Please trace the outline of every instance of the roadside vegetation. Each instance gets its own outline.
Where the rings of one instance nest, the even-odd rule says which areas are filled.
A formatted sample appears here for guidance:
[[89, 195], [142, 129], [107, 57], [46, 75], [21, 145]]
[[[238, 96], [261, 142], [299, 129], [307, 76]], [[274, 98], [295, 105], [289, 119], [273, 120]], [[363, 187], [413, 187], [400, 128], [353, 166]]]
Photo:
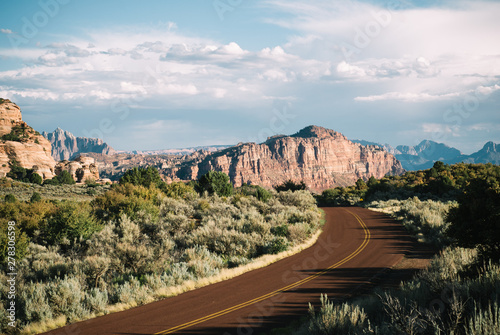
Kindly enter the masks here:
[[437, 162], [431, 170], [408, 172], [400, 177], [386, 177], [380, 180], [372, 178], [366, 183], [361, 180], [351, 187], [327, 190], [318, 196], [318, 203], [334, 205], [350, 204], [363, 206], [384, 212], [399, 220], [421, 242], [431, 243], [440, 250], [431, 262], [428, 268], [419, 272], [411, 279], [401, 283], [397, 289], [376, 289], [372, 295], [350, 299], [342, 302], [329, 300], [325, 294], [318, 298], [320, 305], [316, 309], [310, 305], [309, 317], [299, 326], [288, 332], [296, 334], [494, 334], [500, 334], [500, 167], [489, 164], [481, 165], [459, 164], [450, 166]]
[[[41, 190], [48, 188], [75, 188], [75, 185], [48, 185], [24, 184], [34, 188], [31, 198], [23, 200], [12, 188], [21, 187], [20, 183], [3, 180], [3, 188], [11, 191], [0, 204], [0, 262], [4, 271], [6, 266], [7, 227], [8, 221], [16, 221], [17, 292], [16, 303], [18, 328], [25, 333], [35, 333], [76, 321], [143, 304], [179, 293], [208, 278], [215, 278], [225, 271], [249, 264], [265, 255], [275, 255], [299, 245], [315, 234], [321, 226], [321, 214], [312, 195], [304, 190], [279, 192], [266, 190], [258, 186], [247, 186], [234, 190], [226, 175], [214, 171], [191, 183], [163, 183], [155, 168], [135, 169], [125, 173], [120, 182], [105, 189], [83, 185], [82, 189], [100, 189], [89, 201], [49, 200]], [[0, 277], [1, 302], [7, 302], [7, 278], [2, 270]], [[6, 306], [0, 303], [0, 324], [3, 332], [8, 332]]]

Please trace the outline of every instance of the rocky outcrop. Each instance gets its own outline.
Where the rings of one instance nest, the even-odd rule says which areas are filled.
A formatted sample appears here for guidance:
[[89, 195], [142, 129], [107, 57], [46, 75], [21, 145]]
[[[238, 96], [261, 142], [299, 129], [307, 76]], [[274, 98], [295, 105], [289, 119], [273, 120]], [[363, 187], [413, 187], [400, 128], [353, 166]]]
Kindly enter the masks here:
[[55, 162], [51, 155], [51, 143], [22, 120], [21, 111], [17, 105], [6, 99], [0, 99], [0, 177], [5, 177], [10, 170], [10, 167], [15, 164], [27, 169], [33, 169], [45, 179], [51, 179], [54, 175], [54, 170]]
[[99, 180], [99, 173], [97, 165], [95, 162], [94, 158], [89, 157], [85, 157], [79, 156], [75, 160], [71, 161], [66, 160], [58, 162], [55, 168], [55, 172], [58, 176], [63, 171], [68, 171], [73, 178], [77, 183], [81, 183], [88, 180], [97, 181]]
[[230, 148], [189, 160], [177, 166], [162, 171], [167, 180], [189, 180], [196, 179], [211, 170], [226, 172], [235, 186], [240, 186], [245, 183], [256, 184], [270, 188], [282, 183], [287, 180], [302, 181], [312, 190], [319, 191], [332, 187], [353, 185], [359, 177], [367, 181], [371, 176], [380, 178], [388, 174], [395, 175], [405, 172], [400, 162], [391, 154], [376, 146], [365, 146], [350, 141], [342, 134], [325, 128], [314, 126], [308, 126], [292, 136], [275, 136], [260, 144], [250, 143], [240, 144]]
[[43, 132], [42, 135], [51, 142], [52, 148], [52, 157], [57, 161], [70, 160], [81, 155], [81, 154], [86, 153], [115, 154], [115, 150], [110, 146], [102, 141], [102, 139], [81, 137], [76, 137], [71, 133], [58, 128], [51, 133]]

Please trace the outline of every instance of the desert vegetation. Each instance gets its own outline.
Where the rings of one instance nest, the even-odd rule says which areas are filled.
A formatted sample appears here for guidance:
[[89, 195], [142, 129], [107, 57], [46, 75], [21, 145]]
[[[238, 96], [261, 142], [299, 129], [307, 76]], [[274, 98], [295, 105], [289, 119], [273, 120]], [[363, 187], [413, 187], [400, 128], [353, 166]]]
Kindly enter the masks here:
[[[25, 201], [14, 199], [0, 203], [0, 246], [7, 247], [7, 221], [16, 221], [17, 290], [19, 294], [16, 300], [18, 324], [26, 334], [160, 299], [182, 291], [179, 287], [187, 283], [195, 283], [204, 278], [217, 276], [222, 271], [249, 263], [263, 255], [280, 253], [303, 242], [319, 229], [321, 216], [313, 197], [308, 191], [282, 192], [268, 191], [256, 186], [248, 186], [228, 192], [227, 179], [220, 175], [212, 175], [191, 184], [162, 182], [155, 169], [133, 169], [126, 173], [120, 182], [101, 194], [95, 195], [91, 201], [67, 201], [47, 200], [42, 194]], [[0, 291], [3, 301], [7, 301], [6, 278], [2, 273]], [[0, 324], [6, 325], [6, 307], [0, 305]], [[37, 187], [75, 187], [75, 185], [47, 185]], [[6, 263], [3, 257], [1, 263], [4, 268]], [[1, 258], [7, 254], [2, 250]]]
[[428, 268], [419, 272], [411, 279], [402, 283], [395, 289], [378, 289], [371, 295], [341, 302], [329, 300], [325, 294], [318, 298], [321, 304], [316, 310], [311, 304], [308, 319], [291, 332], [299, 334], [500, 334], [500, 264], [500, 167], [489, 164], [483, 165], [457, 164], [449, 167], [438, 161], [431, 170], [406, 173], [403, 177], [387, 177], [381, 180], [370, 179], [365, 185], [359, 181], [355, 186], [325, 191], [317, 199], [332, 204], [343, 204], [350, 202], [384, 212], [399, 220], [419, 241], [431, 243], [440, 249]]

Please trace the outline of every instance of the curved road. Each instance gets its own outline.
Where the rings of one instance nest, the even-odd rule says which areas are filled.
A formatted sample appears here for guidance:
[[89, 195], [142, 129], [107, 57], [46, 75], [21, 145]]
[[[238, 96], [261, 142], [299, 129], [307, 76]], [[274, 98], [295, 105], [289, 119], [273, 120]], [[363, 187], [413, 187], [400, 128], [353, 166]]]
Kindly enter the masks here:
[[309, 301], [317, 305], [321, 293], [326, 293], [331, 298], [344, 298], [369, 286], [372, 281], [401, 260], [413, 245], [401, 225], [382, 214], [361, 208], [336, 208], [323, 208], [326, 214], [326, 224], [316, 244], [300, 253], [267, 266], [225, 281], [169, 298], [125, 311], [99, 317], [45, 333], [54, 334], [94, 335], [99, 334], [225, 334], [259, 334], [273, 328], [286, 326], [288, 322], [304, 315], [307, 311]]

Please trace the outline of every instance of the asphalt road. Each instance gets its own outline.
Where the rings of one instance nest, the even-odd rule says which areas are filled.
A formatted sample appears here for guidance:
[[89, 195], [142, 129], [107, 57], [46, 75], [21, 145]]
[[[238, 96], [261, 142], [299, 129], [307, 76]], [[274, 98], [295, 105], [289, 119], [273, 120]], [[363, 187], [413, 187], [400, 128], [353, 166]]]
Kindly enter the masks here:
[[81, 322], [51, 331], [45, 334], [87, 335], [106, 334], [134, 335], [143, 334], [260, 334], [273, 328], [286, 326], [289, 322], [307, 313], [308, 303], [318, 304], [320, 295], [325, 292], [329, 298], [344, 298], [352, 294], [358, 293], [369, 287], [391, 267], [400, 261], [413, 244], [401, 225], [388, 218], [386, 215], [361, 208], [335, 208], [323, 208], [326, 214], [326, 224], [316, 244], [300, 253], [267, 266], [228, 280], [156, 302], [124, 311]]

